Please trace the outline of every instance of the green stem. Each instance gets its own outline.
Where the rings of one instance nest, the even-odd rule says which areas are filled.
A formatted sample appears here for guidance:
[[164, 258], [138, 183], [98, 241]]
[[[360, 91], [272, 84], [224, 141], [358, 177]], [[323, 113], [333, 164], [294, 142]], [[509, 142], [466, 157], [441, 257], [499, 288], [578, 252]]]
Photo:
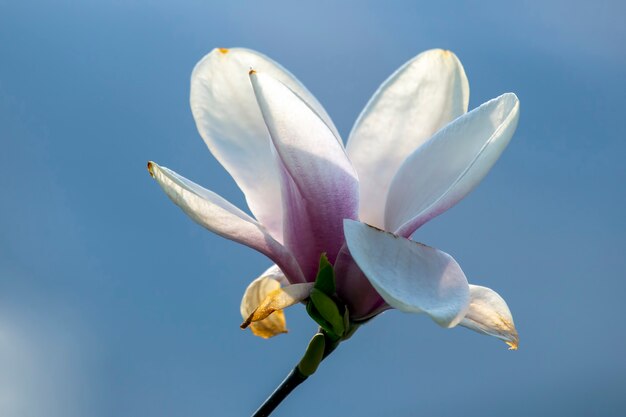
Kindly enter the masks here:
[[288, 375], [276, 389], [257, 410], [251, 417], [268, 417], [282, 401], [298, 386], [308, 378], [301, 373], [296, 366]]
[[[291, 392], [308, 378], [308, 376], [303, 375], [298, 368], [298, 366], [296, 366], [265, 401], [254, 413], [251, 417], [268, 417]], [[326, 346], [322, 360], [322, 361], [334, 351], [339, 344], [339, 341], [331, 339], [328, 336], [321, 328], [320, 330], [325, 336]]]

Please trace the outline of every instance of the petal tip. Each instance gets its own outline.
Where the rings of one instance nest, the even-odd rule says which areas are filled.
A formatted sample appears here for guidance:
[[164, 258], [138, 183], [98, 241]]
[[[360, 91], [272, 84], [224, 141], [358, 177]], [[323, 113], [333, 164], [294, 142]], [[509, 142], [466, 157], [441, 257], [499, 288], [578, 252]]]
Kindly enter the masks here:
[[515, 93], [511, 92], [507, 92], [507, 93], [502, 94], [499, 98], [503, 100], [508, 100], [510, 104], [511, 110], [512, 111], [517, 108], [519, 107], [519, 99], [517, 95]]
[[257, 71], [252, 68], [251, 67], [248, 73], [250, 77], [251, 76], [257, 74]]
[[508, 349], [514, 351], [518, 350], [519, 344], [519, 337], [517, 332], [513, 324], [511, 322], [511, 329], [505, 342], [509, 347]]
[[439, 48], [434, 48], [436, 49], [432, 49], [425, 51], [425, 53], [433, 57], [438, 56], [445, 59], [453, 58], [457, 57], [456, 56], [453, 51], [447, 49]]
[[227, 54], [229, 51], [229, 49], [227, 48], [217, 48], [218, 51], [222, 54]]
[[246, 320], [241, 323], [239, 327], [243, 330], [245, 330], [252, 322], [252, 318], [254, 313], [253, 313], [249, 315], [249, 316]]
[[471, 300], [469, 310], [465, 317], [460, 324], [465, 327], [476, 332], [495, 337], [503, 341], [509, 346], [509, 350], [517, 350], [519, 345], [519, 336], [514, 324], [512, 316], [506, 303], [502, 297], [496, 292], [489, 288], [476, 285], [470, 285]]
[[155, 166], [156, 164], [154, 162], [150, 161], [148, 161], [147, 165], [147, 169], [149, 173], [152, 178], [155, 178], [155, 174], [154, 172]]

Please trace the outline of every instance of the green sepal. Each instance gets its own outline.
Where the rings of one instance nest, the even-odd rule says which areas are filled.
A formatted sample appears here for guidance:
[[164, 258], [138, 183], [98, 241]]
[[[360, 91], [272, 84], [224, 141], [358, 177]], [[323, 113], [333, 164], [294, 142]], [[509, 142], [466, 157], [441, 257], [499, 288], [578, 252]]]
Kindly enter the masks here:
[[313, 288], [309, 296], [312, 303], [315, 307], [317, 311], [326, 322], [330, 325], [332, 333], [340, 337], [344, 335], [345, 329], [344, 322], [344, 318], [334, 300], [323, 292], [315, 288]]
[[300, 372], [303, 375], [307, 377], [315, 373], [324, 356], [325, 346], [325, 336], [321, 333], [316, 333], [309, 343], [304, 355], [298, 364], [297, 367]]
[[349, 332], [351, 328], [350, 318], [349, 315], [349, 311], [347, 307], [347, 305], [344, 309], [343, 319], [344, 329], [344, 334]]
[[340, 337], [334, 334], [332, 326], [320, 313], [315, 306], [313, 302], [310, 299], [306, 306], [307, 313], [326, 333], [334, 339], [339, 339]]
[[360, 324], [354, 323], [352, 323], [350, 327], [346, 332], [342, 338], [342, 340], [347, 340], [351, 338], [352, 336], [360, 326]]
[[325, 294], [330, 296], [334, 295], [336, 291], [335, 276], [333, 267], [330, 263], [325, 253], [323, 253], [320, 258], [318, 271], [315, 282], [314, 287]]

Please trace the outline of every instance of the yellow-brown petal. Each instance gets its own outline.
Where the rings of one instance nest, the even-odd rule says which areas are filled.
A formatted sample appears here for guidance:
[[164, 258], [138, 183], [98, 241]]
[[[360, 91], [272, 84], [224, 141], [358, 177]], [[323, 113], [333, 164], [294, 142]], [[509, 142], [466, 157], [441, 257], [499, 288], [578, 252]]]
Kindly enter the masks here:
[[243, 330], [251, 324], [267, 318], [273, 313], [281, 310], [302, 301], [308, 297], [313, 287], [314, 283], [297, 284], [289, 285], [282, 288], [278, 288], [268, 292], [266, 296], [258, 306], [244, 321], [240, 326]]
[[[276, 270], [274, 274], [271, 268], [250, 284], [247, 288], [242, 299], [240, 309], [243, 319], [248, 318], [266, 297], [271, 292], [280, 288], [280, 283], [277, 279], [275, 273], [283, 274], [277, 267], [272, 267]], [[264, 338], [269, 338], [287, 332], [285, 315], [282, 311], [278, 311], [262, 320], [252, 323], [249, 327], [254, 335]]]

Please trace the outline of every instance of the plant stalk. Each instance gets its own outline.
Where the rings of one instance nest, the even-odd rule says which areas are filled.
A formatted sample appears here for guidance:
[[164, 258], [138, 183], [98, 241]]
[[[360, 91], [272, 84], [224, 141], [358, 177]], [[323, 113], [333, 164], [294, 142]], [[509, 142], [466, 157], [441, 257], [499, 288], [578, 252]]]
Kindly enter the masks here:
[[[265, 401], [254, 413], [251, 417], [268, 417], [291, 392], [308, 378], [299, 370], [298, 366], [296, 366]], [[339, 343], [339, 341], [330, 339], [326, 333], [321, 328], [320, 331], [325, 336], [326, 344], [326, 348], [322, 357], [322, 361], [335, 350]]]
[[282, 401], [298, 386], [308, 378], [299, 371], [297, 365], [287, 376], [276, 389], [257, 410], [251, 417], [268, 417]]

